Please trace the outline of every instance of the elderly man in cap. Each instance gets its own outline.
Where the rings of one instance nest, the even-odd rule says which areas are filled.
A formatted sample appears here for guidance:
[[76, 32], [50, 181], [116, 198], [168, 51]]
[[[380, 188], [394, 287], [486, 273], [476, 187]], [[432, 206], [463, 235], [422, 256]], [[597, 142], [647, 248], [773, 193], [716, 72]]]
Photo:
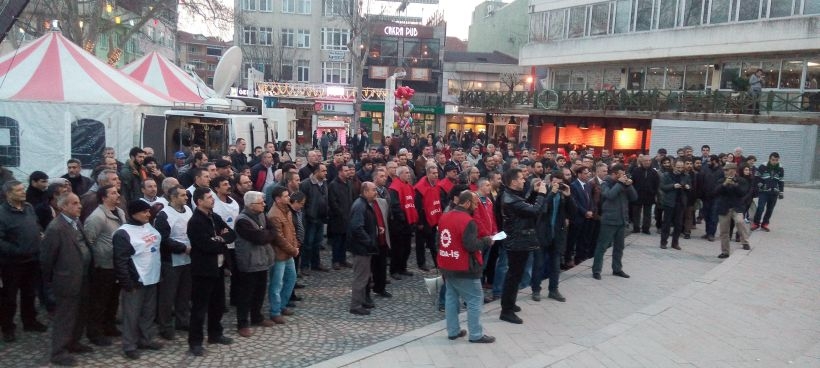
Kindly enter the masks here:
[[149, 222], [151, 205], [139, 198], [128, 203], [129, 222], [119, 227], [112, 237], [115, 274], [122, 290], [122, 329], [123, 351], [126, 358], [133, 360], [140, 359], [140, 354], [137, 349], [159, 350], [163, 345], [152, 340], [156, 331], [153, 325], [156, 313], [157, 287], [160, 277], [161, 264], [160, 247], [161, 235]]
[[721, 253], [717, 258], [727, 258], [730, 254], [730, 224], [733, 220], [739, 231], [742, 245], [744, 250], [750, 250], [748, 239], [749, 235], [749, 231], [744, 221], [743, 216], [745, 205], [743, 200], [745, 195], [750, 189], [750, 183], [744, 178], [737, 174], [737, 164], [730, 162], [724, 165], [723, 169], [724, 173], [724, 177], [718, 180], [715, 190], [717, 201], [717, 211], [720, 231]]

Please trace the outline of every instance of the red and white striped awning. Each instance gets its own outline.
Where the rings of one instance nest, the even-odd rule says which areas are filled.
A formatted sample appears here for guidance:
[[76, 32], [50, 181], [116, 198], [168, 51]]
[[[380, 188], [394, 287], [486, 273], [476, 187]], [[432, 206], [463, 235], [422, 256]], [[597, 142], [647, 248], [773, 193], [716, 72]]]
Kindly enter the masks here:
[[59, 32], [51, 32], [15, 51], [0, 57], [0, 99], [16, 101], [39, 101], [108, 104], [124, 104], [166, 106], [173, 106], [172, 98], [137, 81], [103, 62], [66, 38]]
[[127, 74], [149, 86], [172, 97], [175, 101], [197, 103], [202, 103], [204, 99], [214, 96], [214, 91], [203, 84], [200, 84], [184, 71], [159, 53], [154, 51], [131, 63], [120, 69], [123, 73]]

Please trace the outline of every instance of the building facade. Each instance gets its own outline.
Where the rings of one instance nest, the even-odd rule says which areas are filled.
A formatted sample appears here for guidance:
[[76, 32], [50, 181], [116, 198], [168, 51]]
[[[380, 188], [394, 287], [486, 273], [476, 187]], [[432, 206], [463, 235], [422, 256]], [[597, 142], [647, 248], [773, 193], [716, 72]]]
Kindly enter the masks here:
[[[820, 45], [817, 25], [820, 20], [820, 0], [578, 0], [574, 1], [532, 0], [529, 6], [529, 43], [521, 49], [520, 64], [536, 68], [536, 93], [532, 100], [533, 145], [585, 145], [629, 153], [646, 152], [663, 146], [674, 151], [675, 146], [709, 144], [718, 152], [728, 152], [739, 146], [763, 159], [772, 151], [780, 151], [787, 173], [787, 180], [805, 181], [818, 176], [817, 126], [820, 122], [820, 88]], [[762, 93], [757, 97], [748, 90], [750, 76], [759, 69], [763, 71]], [[691, 126], [691, 134], [681, 134], [674, 122], [683, 127]], [[782, 129], [783, 124], [796, 125], [789, 129]]]
[[183, 31], [179, 31], [177, 35], [177, 64], [186, 70], [194, 71], [208, 86], [213, 86], [213, 79], [215, 70], [224, 51], [232, 45], [230, 42], [226, 42], [216, 37], [210, 37], [199, 34], [193, 34]]
[[520, 50], [529, 40], [528, 36], [529, 21], [526, 15], [529, 0], [515, 0], [508, 2], [490, 0], [477, 5], [473, 11], [468, 38], [468, 52], [500, 52], [518, 59]]

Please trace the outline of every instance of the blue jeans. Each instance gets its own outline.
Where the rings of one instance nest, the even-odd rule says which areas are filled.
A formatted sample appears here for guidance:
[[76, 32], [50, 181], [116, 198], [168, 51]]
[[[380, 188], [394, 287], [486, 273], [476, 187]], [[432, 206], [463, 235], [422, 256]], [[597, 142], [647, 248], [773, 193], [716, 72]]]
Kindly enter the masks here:
[[558, 289], [558, 285], [560, 273], [560, 266], [562, 258], [561, 254], [555, 251], [549, 252], [548, 248], [542, 247], [533, 252], [534, 261], [533, 262], [531, 287], [533, 292], [540, 292], [542, 289], [541, 285], [543, 280], [549, 279], [548, 288], [549, 291], [554, 291]]
[[[760, 192], [758, 198], [758, 202], [754, 219], [753, 223], [758, 224], [764, 224], [768, 225], [771, 216], [778, 199], [778, 193], [774, 192], [770, 192]], [[760, 221], [762, 216], [762, 222]], [[765, 215], [764, 212], [764, 207], [765, 209]]]
[[503, 247], [499, 247], [498, 252], [498, 256], [496, 264], [493, 283], [492, 294], [494, 298], [498, 298], [502, 295], [504, 282], [508, 268], [507, 253]]
[[530, 286], [533, 278], [533, 266], [534, 258], [533, 253], [535, 252], [530, 252], [530, 253], [525, 264], [521, 280], [518, 287], [520, 291], [521, 290], [526, 288]]
[[301, 250], [302, 254], [301, 259], [301, 266], [303, 269], [308, 268], [312, 268], [317, 269], [320, 265], [320, 258], [319, 250], [323, 235], [323, 228], [324, 224], [320, 221], [316, 222], [309, 219], [305, 218], [305, 240], [304, 245]]
[[460, 331], [459, 319], [460, 303], [460, 298], [465, 300], [467, 307], [467, 322], [470, 340], [478, 340], [484, 335], [480, 320], [481, 312], [483, 301], [483, 293], [480, 278], [459, 278], [451, 277], [446, 280], [446, 295], [445, 314], [448, 336], [457, 336]]
[[280, 315], [284, 305], [286, 305], [289, 300], [296, 282], [296, 272], [294, 259], [292, 258], [284, 261], [276, 261], [269, 271], [269, 288], [268, 292], [269, 296], [270, 312], [271, 317]]
[[346, 234], [334, 234], [332, 235], [328, 235], [332, 250], [332, 263], [342, 263], [346, 262]]

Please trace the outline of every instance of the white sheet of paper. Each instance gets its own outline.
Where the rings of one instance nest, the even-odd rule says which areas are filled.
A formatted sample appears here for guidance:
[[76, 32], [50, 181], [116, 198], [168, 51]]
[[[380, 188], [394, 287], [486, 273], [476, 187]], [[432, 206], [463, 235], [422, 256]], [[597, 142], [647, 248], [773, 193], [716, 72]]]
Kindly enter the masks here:
[[503, 231], [501, 231], [493, 236], [492, 238], [494, 241], [498, 241], [503, 240], [507, 237], [507, 234]]

